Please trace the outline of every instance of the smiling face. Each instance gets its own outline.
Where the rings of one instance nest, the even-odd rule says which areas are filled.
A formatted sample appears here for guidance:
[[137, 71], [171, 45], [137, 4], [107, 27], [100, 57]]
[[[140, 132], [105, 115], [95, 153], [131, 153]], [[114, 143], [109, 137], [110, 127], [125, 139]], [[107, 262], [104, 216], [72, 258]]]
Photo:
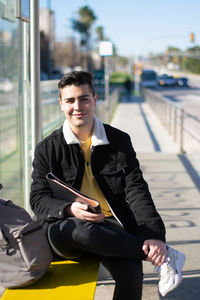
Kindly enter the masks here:
[[93, 97], [92, 93], [87, 84], [77, 86], [73, 85], [68, 85], [63, 88], [60, 93], [62, 95], [59, 99], [59, 104], [60, 102], [61, 109], [64, 113], [66, 118], [69, 122], [72, 130], [77, 136], [79, 138], [84, 135], [88, 137], [92, 131], [93, 125], [94, 110], [95, 110], [97, 99], [96, 93]]

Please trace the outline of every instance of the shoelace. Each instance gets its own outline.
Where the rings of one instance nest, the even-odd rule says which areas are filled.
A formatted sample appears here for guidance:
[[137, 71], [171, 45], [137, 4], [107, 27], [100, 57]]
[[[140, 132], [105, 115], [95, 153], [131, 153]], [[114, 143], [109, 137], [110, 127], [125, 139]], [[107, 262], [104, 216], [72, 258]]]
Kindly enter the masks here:
[[171, 270], [172, 272], [177, 273], [176, 264], [177, 253], [175, 250], [174, 252], [170, 252], [168, 266]]

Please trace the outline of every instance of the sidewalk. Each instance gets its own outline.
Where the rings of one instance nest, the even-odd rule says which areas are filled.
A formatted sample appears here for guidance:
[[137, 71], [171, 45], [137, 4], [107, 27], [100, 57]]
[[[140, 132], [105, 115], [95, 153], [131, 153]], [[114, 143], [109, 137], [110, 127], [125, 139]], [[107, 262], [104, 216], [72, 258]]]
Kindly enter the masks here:
[[[142, 99], [134, 97], [131, 103], [121, 103], [119, 104], [111, 124], [129, 133], [138, 156], [144, 176], [148, 183], [157, 208], [165, 223], [167, 232], [167, 243], [178, 250], [182, 251], [186, 256], [186, 262], [183, 271], [183, 281], [180, 286], [163, 298], [158, 292], [157, 286], [158, 280], [157, 274], [153, 272], [153, 265], [144, 262], [144, 277], [143, 300], [156, 300], [160, 299], [173, 300], [196, 300], [200, 299], [200, 261], [199, 257], [200, 249], [200, 198], [199, 169], [196, 169], [196, 163], [200, 160], [196, 154], [189, 157], [181, 155], [178, 154], [178, 146], [174, 143], [146, 103], [142, 102]], [[114, 287], [114, 283], [102, 267], [96, 290], [95, 300], [111, 300]], [[194, 158], [191, 163], [190, 157]]]

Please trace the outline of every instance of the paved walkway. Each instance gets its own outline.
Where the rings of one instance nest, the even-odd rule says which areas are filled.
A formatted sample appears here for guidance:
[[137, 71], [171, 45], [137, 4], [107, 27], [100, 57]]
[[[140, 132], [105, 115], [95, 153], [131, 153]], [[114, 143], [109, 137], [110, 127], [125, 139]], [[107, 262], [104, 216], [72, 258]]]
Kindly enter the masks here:
[[[189, 157], [178, 154], [178, 147], [168, 135], [146, 103], [142, 102], [141, 98], [133, 98], [131, 103], [120, 103], [111, 124], [129, 133], [140, 161], [144, 176], [148, 183], [157, 208], [165, 223], [167, 231], [167, 240], [169, 245], [185, 253], [187, 258], [183, 271], [183, 281], [179, 287], [164, 297], [159, 294], [157, 289], [158, 277], [153, 271], [152, 265], [144, 262], [144, 279], [143, 300], [173, 299], [180, 300], [200, 300], [200, 260], [199, 256], [200, 250], [200, 196], [199, 165], [200, 157], [198, 153], [192, 153]], [[114, 287], [114, 283], [107, 272], [102, 268], [100, 274], [95, 296], [95, 300], [111, 300]]]

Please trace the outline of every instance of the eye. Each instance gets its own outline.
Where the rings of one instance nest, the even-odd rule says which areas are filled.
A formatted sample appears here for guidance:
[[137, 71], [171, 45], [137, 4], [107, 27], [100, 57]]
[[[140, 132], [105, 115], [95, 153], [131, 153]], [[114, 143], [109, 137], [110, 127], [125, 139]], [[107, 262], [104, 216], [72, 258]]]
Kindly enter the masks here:
[[86, 101], [90, 98], [86, 97], [84, 97], [79, 100], [83, 101]]
[[65, 101], [63, 102], [70, 104], [74, 103], [74, 99], [72, 98], [68, 98], [70, 99], [65, 99]]

